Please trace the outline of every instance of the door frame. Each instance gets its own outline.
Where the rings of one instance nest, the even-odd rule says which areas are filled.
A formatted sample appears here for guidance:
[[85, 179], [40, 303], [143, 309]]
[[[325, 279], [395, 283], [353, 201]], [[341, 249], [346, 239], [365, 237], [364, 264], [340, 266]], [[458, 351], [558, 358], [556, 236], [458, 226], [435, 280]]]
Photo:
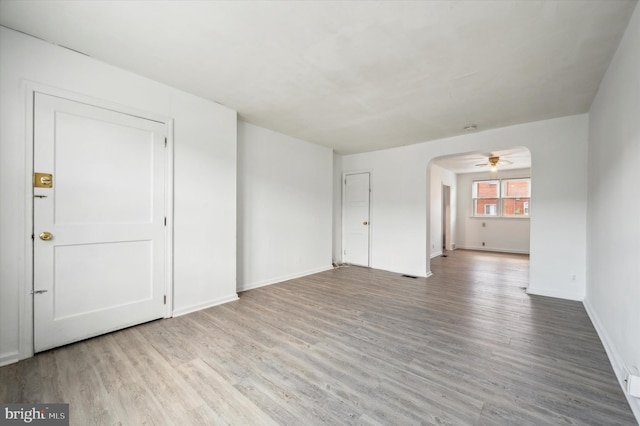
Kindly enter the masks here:
[[30, 81], [23, 81], [23, 89], [25, 100], [25, 168], [26, 172], [24, 182], [25, 212], [26, 216], [24, 233], [26, 242], [24, 255], [25, 281], [21, 286], [20, 307], [20, 333], [19, 352], [28, 357], [34, 356], [34, 317], [33, 313], [34, 267], [34, 238], [33, 234], [34, 220], [33, 216], [34, 130], [35, 94], [39, 93], [93, 106], [161, 123], [166, 126], [167, 147], [165, 151], [165, 214], [167, 222], [165, 228], [165, 293], [167, 297], [167, 302], [165, 307], [164, 318], [173, 317], [173, 216], [174, 149], [173, 118], [146, 111], [140, 110], [117, 103]]
[[368, 237], [368, 263], [367, 267], [372, 267], [372, 262], [373, 258], [372, 253], [372, 247], [373, 225], [371, 225], [373, 215], [372, 208], [373, 186], [373, 174], [371, 169], [362, 169], [364, 170], [347, 171], [342, 173], [341, 182], [342, 193], [341, 196], [341, 240], [340, 257], [341, 261], [344, 261], [345, 231], [345, 199], [346, 177], [350, 175], [369, 173], [369, 214]]
[[451, 186], [442, 183], [442, 188], [441, 192], [442, 198], [441, 204], [442, 210], [442, 248], [443, 252], [452, 250], [451, 237]]

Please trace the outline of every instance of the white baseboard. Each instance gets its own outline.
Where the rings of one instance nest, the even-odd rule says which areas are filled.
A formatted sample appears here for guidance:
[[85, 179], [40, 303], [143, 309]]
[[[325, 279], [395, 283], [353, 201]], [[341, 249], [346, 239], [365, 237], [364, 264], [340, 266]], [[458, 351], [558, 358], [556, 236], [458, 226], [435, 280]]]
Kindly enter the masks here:
[[615, 374], [632, 411], [638, 422], [640, 425], [640, 399], [633, 397], [629, 395], [626, 388], [625, 379], [629, 373], [628, 369], [625, 366], [619, 353], [612, 344], [607, 332], [586, 297], [583, 304], [588, 315], [604, 347]]
[[237, 300], [239, 299], [237, 294], [233, 294], [225, 297], [212, 300], [202, 303], [181, 308], [173, 310], [173, 317], [185, 315], [194, 312], [205, 309], [222, 304]]
[[322, 272], [333, 269], [333, 265], [329, 265], [329, 266], [317, 268], [298, 273], [290, 274], [269, 279], [259, 281], [254, 283], [240, 284], [237, 285], [237, 292], [241, 292], [261, 287], [278, 283], [285, 281], [302, 277]]
[[577, 294], [573, 292], [567, 292], [545, 289], [539, 289], [528, 287], [526, 291], [527, 294], [557, 298], [568, 300], [578, 301], [582, 302], [584, 299], [584, 294]]
[[18, 352], [9, 352], [11, 353], [7, 353], [0, 356], [0, 367], [11, 364], [15, 363], [21, 360], [20, 353]]
[[530, 250], [518, 250], [498, 248], [491, 248], [483, 246], [457, 246], [456, 249], [462, 249], [480, 251], [484, 251], [504, 253], [525, 254], [530, 254]]
[[379, 270], [389, 272], [394, 274], [407, 275], [414, 277], [421, 278], [427, 278], [432, 275], [433, 275], [431, 271], [426, 272], [428, 273], [411, 272], [403, 271], [399, 271], [387, 269], [373, 268]]
[[440, 256], [444, 253], [442, 251], [438, 251], [438, 252], [431, 254], [430, 257], [432, 259], [436, 257]]

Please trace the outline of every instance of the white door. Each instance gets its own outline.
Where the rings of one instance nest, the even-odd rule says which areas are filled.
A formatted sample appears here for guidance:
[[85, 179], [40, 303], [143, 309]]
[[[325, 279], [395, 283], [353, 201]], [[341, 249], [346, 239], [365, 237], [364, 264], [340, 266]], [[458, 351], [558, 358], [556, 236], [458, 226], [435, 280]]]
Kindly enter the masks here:
[[369, 240], [370, 218], [370, 173], [359, 173], [345, 175], [344, 186], [343, 221], [344, 238], [343, 236], [343, 261], [354, 265], [369, 266]]
[[[162, 317], [165, 313], [165, 206], [166, 124], [57, 97], [35, 93], [34, 105], [34, 347], [36, 352]], [[51, 174], [51, 188], [40, 187], [42, 176], [35, 173]]]

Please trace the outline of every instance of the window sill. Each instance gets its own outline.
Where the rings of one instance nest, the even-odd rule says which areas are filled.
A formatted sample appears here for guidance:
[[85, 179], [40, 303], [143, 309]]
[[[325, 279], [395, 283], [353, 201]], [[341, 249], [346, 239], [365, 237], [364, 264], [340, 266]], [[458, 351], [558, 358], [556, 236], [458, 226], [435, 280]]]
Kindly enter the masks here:
[[477, 216], [471, 216], [470, 219], [489, 220], [503, 219], [510, 220], [528, 220], [532, 217], [528, 216]]

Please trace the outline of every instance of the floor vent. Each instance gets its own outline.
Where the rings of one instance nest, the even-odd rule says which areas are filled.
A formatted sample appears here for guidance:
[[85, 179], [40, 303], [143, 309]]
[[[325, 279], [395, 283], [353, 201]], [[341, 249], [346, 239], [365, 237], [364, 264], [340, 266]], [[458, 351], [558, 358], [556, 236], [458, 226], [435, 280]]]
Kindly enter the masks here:
[[416, 279], [419, 277], [415, 276], [403, 274], [402, 277]]

